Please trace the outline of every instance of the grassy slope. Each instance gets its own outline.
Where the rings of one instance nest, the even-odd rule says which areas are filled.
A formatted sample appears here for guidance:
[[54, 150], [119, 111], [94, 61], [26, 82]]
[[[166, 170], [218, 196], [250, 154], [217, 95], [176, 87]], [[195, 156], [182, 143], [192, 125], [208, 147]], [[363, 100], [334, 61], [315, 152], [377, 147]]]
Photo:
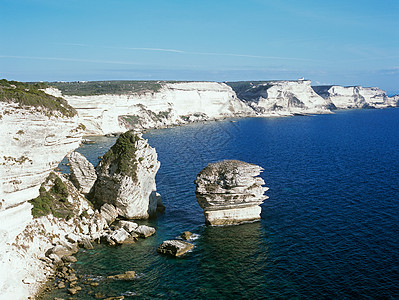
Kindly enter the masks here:
[[53, 115], [57, 112], [59, 112], [64, 116], [71, 117], [76, 115], [76, 111], [62, 98], [49, 95], [39, 89], [48, 87], [45, 83], [24, 83], [16, 81], [8, 81], [3, 78], [0, 82], [0, 101], [19, 104], [19, 106], [24, 108], [29, 107], [44, 108], [46, 113]]

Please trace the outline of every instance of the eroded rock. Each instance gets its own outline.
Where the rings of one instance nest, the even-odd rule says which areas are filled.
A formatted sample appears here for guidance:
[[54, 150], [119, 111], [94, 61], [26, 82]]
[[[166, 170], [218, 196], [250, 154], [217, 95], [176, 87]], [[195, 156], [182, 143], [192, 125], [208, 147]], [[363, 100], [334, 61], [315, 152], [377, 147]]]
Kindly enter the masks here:
[[184, 241], [176, 240], [166, 240], [168, 241], [164, 241], [157, 249], [157, 252], [177, 257], [182, 255], [193, 248], [195, 246], [192, 244]]
[[210, 164], [197, 175], [196, 182], [196, 195], [198, 203], [204, 210], [205, 222], [210, 225], [222, 225], [235, 224], [260, 219], [261, 207], [259, 206], [267, 197], [263, 193], [269, 189], [263, 186], [265, 183], [262, 178], [257, 177], [263, 170], [260, 166], [236, 160], [227, 160]]
[[93, 185], [97, 178], [94, 166], [81, 154], [78, 152], [71, 152], [67, 157], [70, 164], [70, 177], [72, 182], [76, 187], [79, 191], [85, 194], [89, 193]]
[[146, 238], [154, 234], [155, 234], [156, 231], [155, 228], [144, 225], [141, 225], [135, 229], [134, 233], [138, 234], [139, 237]]
[[116, 208], [118, 215], [128, 219], [146, 219], [156, 213], [158, 201], [160, 203], [160, 198], [156, 193], [155, 176], [160, 166], [155, 149], [149, 146], [146, 140], [142, 139], [142, 137], [131, 132], [126, 132], [120, 136], [116, 142], [111, 148], [103, 157], [96, 169], [97, 173], [97, 179], [93, 187], [91, 195], [93, 202], [99, 207], [106, 203], [112, 204]]

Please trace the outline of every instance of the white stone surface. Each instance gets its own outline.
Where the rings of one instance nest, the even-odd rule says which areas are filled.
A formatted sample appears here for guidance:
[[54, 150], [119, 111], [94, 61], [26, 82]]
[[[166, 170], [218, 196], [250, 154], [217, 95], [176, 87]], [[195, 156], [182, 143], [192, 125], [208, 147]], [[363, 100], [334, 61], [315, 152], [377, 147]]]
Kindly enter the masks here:
[[70, 172], [71, 180], [74, 184], [79, 190], [81, 192], [85, 194], [89, 193], [92, 186], [97, 178], [97, 176], [94, 167], [83, 155], [78, 152], [74, 151], [67, 156], [68, 160], [70, 164]]
[[392, 99], [389, 98], [384, 91], [376, 87], [366, 87], [354, 86], [350, 87], [336, 86], [332, 86], [328, 91], [328, 99], [333, 102], [338, 109], [359, 108], [371, 107], [378, 108], [384, 108], [392, 105], [391, 103]]
[[108, 165], [102, 160], [97, 167], [97, 180], [94, 185], [93, 190], [93, 200], [96, 204], [101, 205], [105, 203], [109, 203], [116, 207], [118, 215], [128, 219], [146, 219], [155, 214], [157, 209], [158, 198], [156, 195], [156, 189], [155, 176], [160, 166], [155, 149], [149, 146], [147, 140], [140, 138], [133, 144], [136, 150], [134, 161], [130, 162], [136, 164], [136, 178], [116, 172], [116, 162], [112, 162]]
[[285, 115], [289, 115], [297, 113], [300, 114], [313, 114], [328, 113], [331, 111], [327, 108], [330, 103], [318, 95], [312, 88], [310, 80], [299, 80], [297, 81], [281, 81], [269, 82], [266, 84], [262, 84], [254, 85], [253, 88], [259, 88], [259, 86], [270, 86], [265, 90], [266, 96], [260, 98], [257, 103], [253, 103], [252, 106], [258, 111], [264, 114]]
[[[97, 134], [101, 135], [116, 132], [124, 132], [131, 128], [123, 120], [120, 116], [132, 115], [139, 115], [142, 119], [142, 127], [147, 128], [160, 127], [175, 124], [183, 124], [191, 121], [205, 119], [222, 118], [227, 116], [250, 115], [255, 115], [255, 112], [243, 102], [237, 98], [235, 92], [226, 84], [214, 82], [188, 82], [186, 83], [167, 83], [163, 85], [160, 91], [155, 93], [149, 92], [138, 94], [114, 95], [80, 96], [64, 96], [68, 103], [76, 109], [80, 117], [81, 121], [87, 128], [87, 134]], [[154, 113], [158, 114], [162, 112], [168, 112], [168, 117], [164, 118], [160, 117], [154, 117]], [[45, 91], [55, 95], [61, 93], [57, 90], [52, 88]], [[183, 116], [188, 118], [181, 118]]]
[[0, 102], [0, 130], [1, 134], [0, 145], [0, 200], [1, 204], [0, 211], [0, 235], [3, 241], [11, 241], [24, 227], [31, 220], [30, 213], [31, 206], [26, 202], [38, 196], [38, 192], [40, 185], [49, 174], [56, 167], [66, 154], [72, 151], [79, 146], [82, 134], [79, 128], [78, 118], [50, 117], [41, 112], [34, 109], [22, 109], [13, 104]]
[[197, 176], [196, 181], [196, 196], [200, 207], [204, 209], [205, 222], [210, 225], [219, 225], [238, 224], [247, 221], [251, 221], [260, 219], [261, 209], [259, 205], [268, 197], [263, 194], [269, 189], [263, 186], [265, 183], [262, 178], [257, 177], [263, 169], [259, 166], [236, 160], [227, 160], [210, 164], [201, 171]]

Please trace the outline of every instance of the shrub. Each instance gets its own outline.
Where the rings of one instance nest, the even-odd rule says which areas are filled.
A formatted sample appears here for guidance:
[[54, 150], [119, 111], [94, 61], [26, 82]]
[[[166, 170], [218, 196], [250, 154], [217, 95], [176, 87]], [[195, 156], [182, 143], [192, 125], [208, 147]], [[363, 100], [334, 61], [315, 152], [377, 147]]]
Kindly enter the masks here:
[[0, 102], [17, 103], [21, 108], [32, 107], [42, 108], [51, 115], [57, 115], [58, 112], [67, 117], [71, 117], [76, 115], [76, 110], [69, 105], [63, 98], [51, 96], [38, 88], [44, 88], [43, 84], [32, 84], [15, 81], [8, 81], [3, 78], [0, 82]]
[[56, 217], [68, 219], [73, 217], [73, 205], [67, 201], [68, 193], [67, 189], [65, 185], [60, 178], [53, 173], [52, 172], [46, 180], [47, 182], [54, 179], [54, 184], [52, 188], [48, 191], [42, 185], [39, 190], [39, 196], [29, 201], [33, 206], [31, 211], [34, 218], [45, 216], [51, 214]]
[[136, 148], [135, 143], [141, 138], [130, 131], [128, 131], [120, 135], [116, 142], [110, 149], [103, 157], [103, 164], [107, 166], [112, 163], [117, 163], [117, 168], [116, 172], [125, 175], [130, 176], [134, 179], [137, 179], [136, 170], [137, 172], [137, 163], [135, 159]]

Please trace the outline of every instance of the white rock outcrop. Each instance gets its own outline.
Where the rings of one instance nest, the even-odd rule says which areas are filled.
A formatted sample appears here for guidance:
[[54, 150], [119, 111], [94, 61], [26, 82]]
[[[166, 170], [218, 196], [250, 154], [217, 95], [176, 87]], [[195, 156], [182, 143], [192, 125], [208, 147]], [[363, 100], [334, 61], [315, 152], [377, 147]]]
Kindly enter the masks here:
[[39, 187], [52, 170], [57, 167], [64, 156], [79, 146], [83, 134], [77, 118], [50, 115], [35, 108], [21, 108], [16, 104], [12, 103], [0, 102], [0, 130], [1, 134], [0, 147], [0, 243], [12, 241], [23, 229], [31, 219], [31, 206], [27, 201], [39, 195]]
[[[195, 121], [227, 117], [247, 115], [255, 115], [254, 111], [247, 105], [237, 98], [235, 92], [226, 84], [214, 82], [184, 82], [180, 83], [162, 83], [161, 89], [156, 92], [131, 93], [119, 95], [113, 94], [86, 96], [63, 96], [68, 102], [72, 106], [77, 110], [82, 122], [86, 127], [86, 134], [105, 134], [124, 131], [134, 128], [145, 128], [164, 127], [170, 125], [182, 124]], [[62, 93], [54, 88], [49, 88], [45, 91], [58, 97]]]
[[[298, 79], [300, 80], [225, 82], [227, 83], [207, 82], [156, 82], [161, 87], [157, 90], [143, 90], [139, 92], [127, 89], [123, 94], [109, 94], [85, 96], [64, 95], [63, 97], [77, 110], [80, 120], [86, 127], [86, 134], [99, 135], [124, 132], [133, 129], [157, 128], [194, 122], [231, 117], [257, 116], [268, 117], [329, 113], [336, 108], [367, 108], [371, 107], [380, 108], [398, 105], [398, 101], [388, 97], [385, 92], [377, 88], [326, 86], [312, 87], [310, 80]], [[61, 91], [55, 88], [47, 88], [46, 92], [58, 96], [62, 95]], [[86, 92], [88, 87], [83, 87]]]
[[280, 116], [296, 114], [313, 114], [330, 113], [331, 103], [318, 95], [311, 87], [311, 81], [307, 80], [298, 80], [294, 81], [281, 81], [253, 82], [230, 83], [233, 88], [237, 92], [237, 96], [241, 99], [246, 101], [258, 114], [266, 116]]
[[75, 151], [71, 153], [67, 156], [70, 166], [70, 178], [73, 184], [77, 187], [79, 191], [85, 194], [89, 193], [91, 188], [96, 180], [97, 178], [96, 172], [94, 166], [80, 153]]
[[[61, 175], [57, 173], [53, 173], [43, 186], [54, 184], [54, 178], [58, 177], [64, 184], [68, 192], [66, 199], [73, 211], [74, 216], [67, 220], [60, 218], [56, 218], [51, 214], [39, 218], [31, 219], [19, 234], [10, 242], [0, 243], [0, 299], [26, 299], [30, 296], [34, 295], [45, 282], [47, 277], [55, 272], [50, 265], [56, 263], [60, 263], [62, 255], [69, 255], [76, 251], [76, 245], [70, 245], [70, 243], [76, 243], [81, 240], [84, 236], [93, 236], [102, 230], [107, 226], [106, 222], [97, 214], [92, 211], [89, 204], [74, 186], [74, 185]], [[92, 213], [83, 219], [78, 216], [84, 211]], [[64, 253], [66, 247], [68, 251]]]
[[325, 99], [332, 102], [337, 109], [362, 108], [385, 108], [391, 106], [396, 106], [396, 101], [393, 99], [387, 96], [386, 92], [376, 87], [371, 87], [351, 86], [347, 87], [339, 86], [315, 86], [314, 89], [317, 93]]
[[196, 185], [196, 196], [200, 207], [204, 209], [205, 222], [210, 225], [219, 225], [238, 224], [243, 222], [252, 221], [260, 219], [261, 207], [259, 206], [268, 197], [263, 194], [269, 189], [263, 186], [265, 183], [262, 178], [257, 177], [263, 169], [259, 166], [241, 161], [233, 160], [227, 160], [210, 164], [199, 173], [195, 181]]
[[160, 166], [155, 149], [149, 146], [147, 140], [142, 139], [142, 137], [131, 132], [126, 132], [119, 137], [115, 144], [104, 156], [96, 168], [97, 174], [97, 179], [93, 187], [91, 195], [92, 201], [99, 207], [105, 204], [110, 204], [114, 206], [119, 216], [129, 219], [146, 219], [155, 214], [157, 210], [157, 206], [161, 204], [156, 192], [155, 176]]

